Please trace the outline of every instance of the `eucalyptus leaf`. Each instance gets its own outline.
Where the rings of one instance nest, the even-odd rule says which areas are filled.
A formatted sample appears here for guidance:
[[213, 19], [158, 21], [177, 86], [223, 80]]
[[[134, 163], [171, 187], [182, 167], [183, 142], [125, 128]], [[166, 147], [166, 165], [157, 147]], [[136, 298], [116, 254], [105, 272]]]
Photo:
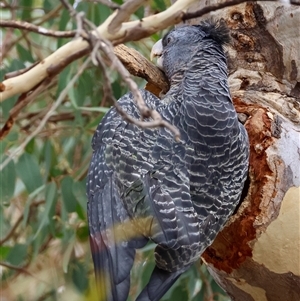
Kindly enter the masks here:
[[33, 239], [36, 239], [42, 229], [47, 225], [48, 225], [50, 217], [49, 216], [50, 211], [56, 203], [56, 194], [57, 188], [55, 183], [53, 182], [48, 184], [47, 185], [45, 191], [45, 199], [46, 203], [44, 209], [42, 213], [42, 216], [38, 230], [37, 230]]
[[70, 177], [65, 177], [61, 182], [61, 190], [63, 202], [67, 211], [67, 212], [71, 213], [75, 211], [76, 209], [77, 201], [73, 193], [72, 186], [73, 188], [73, 179]]
[[28, 192], [30, 193], [37, 189], [38, 188], [43, 185], [42, 178], [39, 167], [38, 162], [36, 157], [30, 154], [26, 153], [24, 153], [19, 159], [16, 165], [16, 168], [17, 174], [23, 182]]
[[65, 251], [63, 255], [62, 264], [63, 269], [64, 273], [67, 273], [68, 271], [68, 267], [71, 257], [74, 247], [76, 241], [75, 238], [76, 236], [74, 235], [70, 237], [69, 242]]
[[[1, 183], [0, 188], [0, 193], [1, 199], [0, 203], [9, 202], [12, 197], [14, 193], [16, 180], [16, 175], [15, 166], [13, 161], [10, 161], [6, 167], [1, 171], [0, 180]], [[6, 157], [7, 156], [3, 156], [3, 161]]]

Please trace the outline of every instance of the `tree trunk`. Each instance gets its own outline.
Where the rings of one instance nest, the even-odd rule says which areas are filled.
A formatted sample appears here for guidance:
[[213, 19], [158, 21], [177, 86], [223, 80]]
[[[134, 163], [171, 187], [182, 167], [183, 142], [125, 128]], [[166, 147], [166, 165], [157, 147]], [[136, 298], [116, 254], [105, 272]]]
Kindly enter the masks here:
[[[212, 275], [221, 287], [236, 301], [300, 301], [300, 142], [300, 36], [300, 7], [276, 2], [250, 2], [218, 11], [214, 13], [216, 18], [224, 18], [231, 31], [232, 45], [228, 47], [229, 79], [234, 103], [244, 122], [249, 135], [251, 146], [249, 177], [245, 188], [243, 199], [238, 209], [214, 242], [203, 255], [203, 259]], [[199, 5], [194, 10], [204, 6], [204, 1], [199, 1]], [[205, 1], [207, 6], [214, 1]]]

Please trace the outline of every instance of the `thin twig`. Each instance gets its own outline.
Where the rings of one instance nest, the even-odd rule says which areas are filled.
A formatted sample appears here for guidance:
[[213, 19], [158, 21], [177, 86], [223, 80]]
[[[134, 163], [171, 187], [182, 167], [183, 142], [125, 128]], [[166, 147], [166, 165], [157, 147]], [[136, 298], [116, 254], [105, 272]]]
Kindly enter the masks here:
[[0, 27], [11, 28], [15, 28], [37, 33], [46, 36], [54, 37], [59, 38], [71, 38], [75, 36], [76, 32], [77, 31], [71, 30], [73, 31], [56, 31], [44, 28], [44, 27], [37, 26], [31, 23], [23, 21], [11, 20], [0, 20]]
[[69, 90], [74, 84], [75, 82], [85, 69], [91, 60], [90, 56], [80, 67], [78, 71], [65, 88], [61, 93], [56, 102], [54, 103], [45, 116], [41, 121], [38, 127], [20, 144], [18, 148], [16, 148], [0, 166], [0, 171], [16, 156], [21, 152], [24, 150], [27, 145], [43, 128], [56, 109], [58, 108], [64, 99], [66, 97]]
[[34, 278], [36, 278], [36, 277], [25, 269], [26, 266], [27, 268], [27, 264], [25, 267], [21, 267], [9, 264], [10, 263], [2, 262], [0, 260], [0, 266], [1, 266], [11, 269], [15, 270], [19, 273], [27, 274], [28, 275]]
[[121, 6], [116, 3], [112, 2], [109, 0], [84, 0], [87, 2], [94, 2], [92, 3], [96, 2], [100, 3], [114, 10], [120, 8], [120, 7]]
[[19, 216], [19, 217], [13, 226], [7, 234], [1, 241], [0, 239], [0, 247], [3, 244], [13, 236], [20, 223], [22, 222], [23, 218], [23, 214]]
[[38, 87], [36, 87], [32, 93], [27, 95], [21, 95], [16, 105], [11, 109], [9, 117], [3, 127], [1, 128], [0, 133], [0, 140], [7, 136], [7, 135], [10, 131], [14, 123], [15, 119], [19, 113], [22, 109], [23, 108], [31, 102], [46, 89], [48, 88], [51, 83], [51, 82], [50, 78], [46, 78]]
[[[29, 32], [22, 32], [22, 35], [13, 41], [8, 44], [9, 43], [3, 43], [2, 52], [0, 51], [1, 54], [0, 59], [1, 60], [2, 59], [3, 60], [10, 51], [14, 45], [18, 44], [23, 38], [25, 38], [28, 33]], [[42, 16], [39, 20], [36, 25], [38, 26], [43, 23], [50, 19], [54, 18], [58, 13], [61, 10], [62, 6], [60, 3], [56, 8], [53, 9], [48, 13]], [[18, 7], [11, 5], [10, 9], [12, 10], [18, 8]], [[12, 20], [16, 19], [12, 14], [11, 18]], [[13, 30], [12, 28], [9, 30]], [[1, 97], [0, 100], [1, 102]]]
[[36, 62], [34, 63], [28, 67], [27, 67], [23, 69], [18, 70], [10, 72], [5, 74], [4, 79], [6, 79], [18, 76], [25, 73], [31, 69], [38, 64], [40, 63], [38, 62]]

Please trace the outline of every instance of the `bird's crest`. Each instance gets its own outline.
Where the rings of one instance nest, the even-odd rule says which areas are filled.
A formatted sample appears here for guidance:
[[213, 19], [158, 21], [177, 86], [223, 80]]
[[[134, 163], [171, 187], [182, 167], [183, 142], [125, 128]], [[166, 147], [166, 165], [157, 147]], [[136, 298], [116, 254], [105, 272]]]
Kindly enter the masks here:
[[230, 43], [230, 39], [229, 30], [224, 20], [216, 20], [218, 21], [211, 19], [204, 21], [199, 24], [200, 29], [205, 32], [207, 36], [205, 37], [209, 37], [211, 38], [221, 45], [224, 45]]

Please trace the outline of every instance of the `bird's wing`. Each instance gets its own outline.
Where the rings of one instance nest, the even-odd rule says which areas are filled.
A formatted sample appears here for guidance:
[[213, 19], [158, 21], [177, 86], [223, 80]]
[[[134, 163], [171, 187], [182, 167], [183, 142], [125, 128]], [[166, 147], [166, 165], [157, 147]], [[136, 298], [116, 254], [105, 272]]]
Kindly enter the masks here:
[[[124, 206], [120, 189], [120, 181], [118, 172], [113, 168], [112, 163], [118, 159], [116, 153], [122, 145], [121, 131], [124, 131], [126, 124], [115, 109], [111, 109], [105, 116], [95, 132], [92, 142], [93, 151], [94, 150], [88, 174], [87, 184], [88, 206], [88, 217], [90, 233], [90, 241], [96, 276], [97, 284], [101, 300], [112, 301], [119, 301], [126, 300], [130, 286], [130, 272], [133, 262], [135, 254], [135, 249], [144, 246], [148, 240], [134, 232], [129, 216]], [[134, 115], [135, 109], [132, 103], [132, 96], [127, 94], [119, 101], [128, 114]], [[120, 159], [117, 163], [119, 169], [124, 162]], [[129, 139], [129, 132], [128, 136], [124, 135], [126, 139]], [[115, 148], [113, 143], [117, 143]]]
[[[88, 206], [88, 217], [90, 233], [90, 242], [99, 292], [103, 300], [112, 301], [119, 301], [126, 300], [130, 286], [130, 275], [135, 253], [135, 249], [143, 247], [148, 241], [146, 237], [141, 235], [144, 224], [139, 225], [139, 217], [149, 216], [140, 212], [137, 216], [133, 216], [133, 210], [149, 210], [149, 208], [139, 206], [138, 201], [141, 187], [145, 203], [151, 204], [152, 192], [149, 186], [151, 179], [146, 177], [141, 180], [141, 174], [153, 166], [147, 161], [149, 144], [153, 138], [153, 133], [148, 132], [149, 137], [141, 136], [143, 130], [124, 121], [115, 109], [111, 109], [105, 116], [97, 129], [93, 138], [92, 145], [94, 150], [88, 174], [87, 184]], [[126, 112], [135, 118], [139, 118], [139, 112], [134, 103], [130, 93], [119, 99], [119, 103]], [[160, 104], [159, 100], [151, 94], [145, 91], [141, 91], [148, 106], [152, 108]], [[131, 222], [135, 218], [134, 224]]]
[[90, 231], [90, 241], [96, 276], [97, 284], [101, 298], [101, 300], [113, 301], [119, 301], [126, 300], [130, 286], [130, 272], [133, 262], [135, 254], [135, 249], [144, 246], [148, 240], [137, 235], [133, 234], [134, 230], [131, 226], [128, 216], [120, 200], [119, 192], [114, 179], [114, 174], [108, 176], [106, 183], [102, 189], [96, 190], [89, 200], [88, 207]]
[[[93, 145], [94, 151], [88, 175], [87, 191], [89, 200], [88, 209], [91, 243], [94, 263], [101, 293], [106, 295], [106, 300], [119, 301], [128, 294], [130, 273], [136, 248], [143, 246], [149, 238], [161, 246], [156, 249], [156, 260], [157, 266], [154, 271], [149, 283], [142, 294], [147, 294], [150, 300], [159, 300], [184, 270], [190, 265], [189, 256], [190, 251], [187, 247], [194, 243], [199, 245], [197, 236], [199, 232], [196, 214], [190, 199], [190, 188], [185, 146], [175, 142], [172, 134], [164, 128], [144, 130], [123, 120], [113, 108], [104, 118], [97, 130], [93, 139]], [[132, 101], [131, 97], [125, 96], [119, 102], [128, 113], [135, 118], [139, 118], [138, 112]], [[149, 95], [143, 94], [144, 98], [149, 102]], [[177, 258], [172, 256], [175, 249]], [[186, 254], [186, 260], [181, 260]]]

